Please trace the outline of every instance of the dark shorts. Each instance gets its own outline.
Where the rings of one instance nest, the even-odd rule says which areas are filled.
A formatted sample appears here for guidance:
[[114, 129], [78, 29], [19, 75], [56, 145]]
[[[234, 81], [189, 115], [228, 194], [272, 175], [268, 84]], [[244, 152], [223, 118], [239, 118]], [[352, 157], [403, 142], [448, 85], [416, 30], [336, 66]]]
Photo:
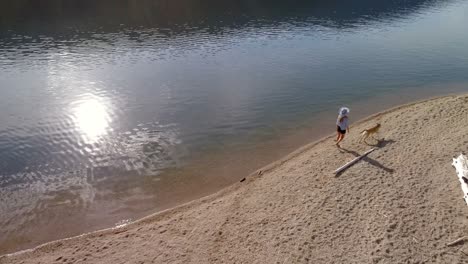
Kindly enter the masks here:
[[346, 134], [346, 130], [341, 130], [339, 126], [337, 126], [337, 132], [338, 132], [342, 134]]

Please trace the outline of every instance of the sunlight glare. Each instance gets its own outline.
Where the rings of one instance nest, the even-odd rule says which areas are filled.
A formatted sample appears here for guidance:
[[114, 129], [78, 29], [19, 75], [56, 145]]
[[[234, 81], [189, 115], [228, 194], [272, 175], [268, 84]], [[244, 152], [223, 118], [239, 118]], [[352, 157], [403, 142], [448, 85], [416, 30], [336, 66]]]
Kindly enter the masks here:
[[92, 143], [98, 140], [107, 133], [107, 129], [109, 125], [109, 117], [105, 105], [98, 100], [93, 98], [79, 103], [77, 107], [74, 110], [74, 114], [75, 122], [81, 131], [84, 138], [88, 143]]

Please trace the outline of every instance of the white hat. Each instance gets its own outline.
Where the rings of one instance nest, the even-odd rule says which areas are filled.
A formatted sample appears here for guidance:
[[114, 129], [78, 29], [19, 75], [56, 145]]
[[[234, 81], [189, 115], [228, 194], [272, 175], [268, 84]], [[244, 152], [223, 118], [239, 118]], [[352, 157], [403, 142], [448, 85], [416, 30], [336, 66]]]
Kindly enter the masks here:
[[351, 110], [347, 107], [341, 107], [339, 111], [339, 115], [343, 116], [347, 115], [350, 111]]

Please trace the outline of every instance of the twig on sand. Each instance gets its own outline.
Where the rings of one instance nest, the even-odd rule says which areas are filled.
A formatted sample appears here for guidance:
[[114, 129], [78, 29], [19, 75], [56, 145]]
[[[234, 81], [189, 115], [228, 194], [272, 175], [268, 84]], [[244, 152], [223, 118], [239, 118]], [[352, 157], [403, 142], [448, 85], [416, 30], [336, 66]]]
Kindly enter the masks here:
[[357, 157], [351, 161], [342, 166], [336, 170], [335, 170], [334, 174], [336, 174], [336, 175], [340, 173], [361, 159], [366, 156], [373, 151], [377, 149], [378, 148], [372, 148], [360, 156]]
[[388, 218], [388, 214], [387, 216], [386, 214], [382, 212], [382, 209], [381, 211], [380, 209], [379, 214], [385, 217], [386, 218]]
[[467, 240], [467, 237], [465, 236], [460, 238], [459, 238], [453, 241], [454, 242], [447, 243], [447, 246], [453, 246], [463, 243]]
[[460, 248], [460, 250], [458, 251], [460, 251], [466, 256], [468, 256], [468, 254], [465, 252]]

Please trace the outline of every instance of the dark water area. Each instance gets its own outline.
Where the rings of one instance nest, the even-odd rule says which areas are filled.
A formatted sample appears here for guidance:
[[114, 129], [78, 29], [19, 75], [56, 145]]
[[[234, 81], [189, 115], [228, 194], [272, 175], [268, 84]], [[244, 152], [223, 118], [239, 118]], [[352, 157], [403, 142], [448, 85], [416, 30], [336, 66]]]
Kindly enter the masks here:
[[431, 96], [468, 91], [468, 2], [459, 0], [333, 1], [309, 1], [117, 0], [17, 0], [0, 3], [0, 254], [31, 247], [44, 242], [117, 225], [213, 192], [237, 181], [250, 172], [286, 154], [301, 145], [333, 132], [336, 111], [343, 104], [349, 105], [355, 119], [398, 104]]

